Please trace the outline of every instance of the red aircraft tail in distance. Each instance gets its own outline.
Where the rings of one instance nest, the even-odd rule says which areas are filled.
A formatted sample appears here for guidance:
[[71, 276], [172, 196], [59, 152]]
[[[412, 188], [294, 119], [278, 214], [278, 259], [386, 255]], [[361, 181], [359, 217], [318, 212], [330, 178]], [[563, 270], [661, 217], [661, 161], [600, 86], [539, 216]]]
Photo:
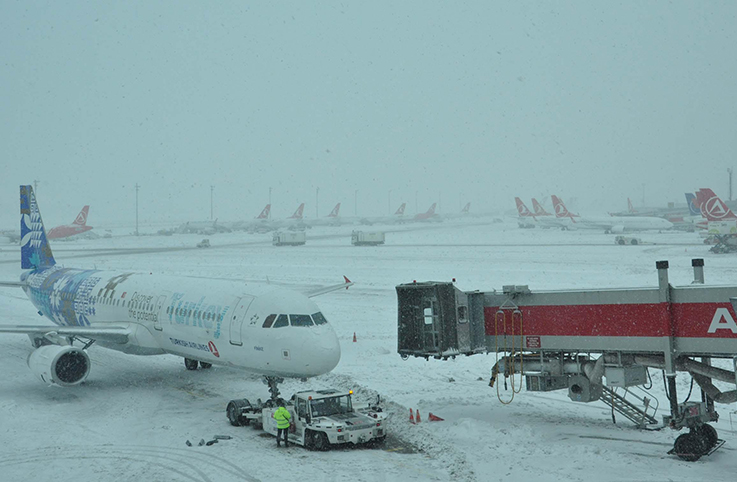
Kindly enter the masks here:
[[295, 212], [289, 219], [302, 219], [303, 217], [304, 203], [301, 203], [300, 205]]
[[333, 209], [328, 216], [328, 217], [332, 218], [336, 218], [339, 217], [339, 212], [341, 204], [339, 201]]
[[406, 203], [402, 203], [394, 214], [396, 216], [403, 216], [405, 211]]
[[562, 200], [555, 195], [552, 195], [551, 197], [556, 215], [557, 218], [570, 218], [575, 223], [574, 217], [578, 217], [578, 215], [570, 213], [564, 204]]
[[737, 219], [737, 217], [725, 203], [709, 188], [703, 188], [696, 192], [696, 204], [700, 209], [703, 216], [706, 217], [707, 221], [724, 221]]
[[465, 206], [462, 208], [461, 213], [464, 214], [468, 214], [470, 211], [470, 202], [467, 202]]
[[75, 219], [72, 224], [57, 226], [48, 231], [47, 235], [47, 239], [58, 239], [65, 238], [86, 232], [94, 228], [86, 225], [89, 208], [89, 205], [85, 205]]
[[257, 219], [268, 219], [269, 217], [270, 212], [271, 204], [267, 204], [256, 218]]
[[548, 213], [538, 201], [534, 198], [532, 198], [532, 203], [535, 215], [538, 216], [550, 216], [553, 214]]
[[627, 198], [628, 204], [628, 212], [632, 214], [637, 213], [637, 211], [634, 207], [630, 199], [631, 198]]
[[437, 203], [433, 203], [427, 211], [423, 213], [419, 213], [415, 215], [414, 219], [419, 220], [427, 220], [433, 218], [435, 215], [435, 211]]
[[515, 200], [518, 213], [520, 217], [535, 217], [532, 213], [523, 202], [519, 197], [515, 197]]

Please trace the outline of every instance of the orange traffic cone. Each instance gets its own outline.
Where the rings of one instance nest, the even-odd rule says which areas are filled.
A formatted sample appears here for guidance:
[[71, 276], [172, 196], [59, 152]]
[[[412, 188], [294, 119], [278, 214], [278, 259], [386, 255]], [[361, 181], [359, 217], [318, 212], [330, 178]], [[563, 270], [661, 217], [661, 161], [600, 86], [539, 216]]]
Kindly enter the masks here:
[[356, 334], [354, 331], [353, 337], [353, 341], [354, 343], [358, 341], [357, 340]]
[[420, 413], [418, 409], [416, 412], [417, 416], [416, 414], [416, 423], [420, 423], [421, 421]]
[[410, 407], [410, 413], [409, 420], [411, 424], [415, 424], [415, 420], [414, 418], [413, 411]]
[[443, 421], [445, 420], [439, 417], [438, 417], [431, 413], [429, 413], [429, 418], [428, 416], [429, 421]]

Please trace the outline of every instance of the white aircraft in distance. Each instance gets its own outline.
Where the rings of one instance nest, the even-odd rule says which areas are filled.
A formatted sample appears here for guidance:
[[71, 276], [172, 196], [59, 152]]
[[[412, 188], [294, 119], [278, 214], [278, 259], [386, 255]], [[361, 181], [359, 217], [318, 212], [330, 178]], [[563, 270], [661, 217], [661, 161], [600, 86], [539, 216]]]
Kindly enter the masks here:
[[81, 383], [89, 375], [91, 363], [85, 350], [93, 343], [128, 354], [147, 355], [170, 354], [183, 357], [187, 369], [208, 368], [214, 364], [232, 367], [263, 375], [266, 379], [273, 399], [278, 396], [277, 384], [285, 377], [305, 378], [328, 373], [339, 363], [340, 346], [334, 330], [310, 297], [350, 286], [350, 281], [303, 294], [270, 285], [257, 285], [228, 281], [58, 267], [53, 258], [32, 186], [20, 186], [21, 220], [21, 266], [24, 270], [18, 282], [0, 282], [1, 286], [21, 287], [42, 316], [53, 322], [45, 325], [0, 325], [0, 333], [28, 334], [35, 349], [27, 359], [31, 371], [44, 382], [51, 385], [70, 386]]
[[310, 227], [319, 226], [339, 226], [343, 224], [349, 224], [351, 223], [349, 219], [345, 219], [340, 217], [339, 213], [340, 211], [341, 204], [342, 203], [338, 202], [330, 213], [325, 217], [316, 218], [310, 219], [305, 219], [305, 224]]
[[443, 219], [453, 220], [458, 219], [464, 219], [471, 218], [470, 207], [471, 203], [467, 202], [459, 212], [452, 212], [439, 215]]
[[570, 213], [562, 201], [555, 195], [551, 195], [557, 219], [563, 219], [568, 218], [571, 222], [568, 229], [603, 229], [605, 233], [618, 233], [651, 230], [665, 230], [673, 228], [673, 224], [665, 219], [656, 217], [635, 216], [627, 217], [603, 216], [596, 217], [588, 216], [581, 216]]
[[570, 218], [559, 218], [547, 212], [541, 204], [534, 198], [532, 198], [532, 202], [535, 218], [541, 227], [546, 228], [552, 228], [552, 227], [564, 229], [568, 229], [571, 223]]
[[433, 203], [426, 212], [422, 213], [417, 213], [412, 219], [413, 222], [441, 222], [443, 219], [435, 212], [437, 203]]
[[260, 232], [267, 232], [273, 230], [272, 226], [270, 224], [269, 213], [270, 215], [271, 204], [267, 204], [262, 210], [258, 216], [250, 220], [236, 222], [232, 224], [232, 230], [240, 230], [247, 231], [251, 233]]
[[406, 203], [402, 203], [393, 215], [389, 216], [367, 217], [362, 217], [359, 222], [364, 225], [383, 224], [402, 224], [407, 222], [407, 218], [405, 218], [404, 214], [406, 206]]

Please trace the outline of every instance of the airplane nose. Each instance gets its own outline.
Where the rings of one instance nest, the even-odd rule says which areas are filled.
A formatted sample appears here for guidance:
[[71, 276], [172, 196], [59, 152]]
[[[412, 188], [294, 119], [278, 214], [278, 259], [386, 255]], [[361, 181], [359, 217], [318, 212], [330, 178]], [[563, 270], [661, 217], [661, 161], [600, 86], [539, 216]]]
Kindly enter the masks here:
[[316, 339], [312, 346], [312, 354], [311, 359], [315, 361], [311, 364], [316, 376], [327, 373], [334, 369], [338, 365], [341, 355], [340, 343], [336, 334], [331, 325], [324, 325], [320, 330], [316, 330]]

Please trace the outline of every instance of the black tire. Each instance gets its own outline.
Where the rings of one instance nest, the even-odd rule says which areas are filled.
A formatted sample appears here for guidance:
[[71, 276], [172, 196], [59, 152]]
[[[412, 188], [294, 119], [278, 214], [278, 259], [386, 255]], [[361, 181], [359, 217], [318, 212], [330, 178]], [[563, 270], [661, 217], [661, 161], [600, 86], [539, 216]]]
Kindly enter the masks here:
[[195, 370], [197, 369], [199, 364], [198, 360], [188, 359], [190, 358], [184, 358], [184, 360], [185, 366], [187, 370]]
[[327, 436], [324, 432], [316, 432], [312, 431], [311, 434], [311, 439], [310, 443], [312, 450], [319, 451], [325, 451], [329, 450], [330, 446]]
[[619, 239], [618, 242], [619, 245], [624, 245], [625, 243], [626, 242], [622, 239]]
[[373, 439], [367, 443], [367, 446], [371, 448], [379, 447], [383, 445], [386, 440], [387, 435], [384, 435], [384, 436]]
[[204, 369], [210, 369], [212, 366], [212, 364], [210, 363], [200, 361], [199, 363], [201, 368]]
[[243, 408], [250, 407], [250, 403], [244, 399], [242, 400], [233, 400], [228, 403], [226, 410], [226, 414], [229, 421], [233, 426], [241, 426], [248, 425], [250, 421], [247, 417], [243, 416]]
[[630, 244], [633, 245], [638, 245], [638, 243], [637, 239], [632, 239]]
[[680, 458], [686, 461], [696, 461], [708, 451], [705, 440], [698, 434], [694, 432], [683, 434], [675, 440], [674, 448], [676, 455]]
[[717, 432], [715, 428], [708, 424], [705, 424], [700, 426], [696, 429], [696, 433], [705, 441], [707, 447], [707, 451], [714, 447], [718, 442], [718, 436]]

